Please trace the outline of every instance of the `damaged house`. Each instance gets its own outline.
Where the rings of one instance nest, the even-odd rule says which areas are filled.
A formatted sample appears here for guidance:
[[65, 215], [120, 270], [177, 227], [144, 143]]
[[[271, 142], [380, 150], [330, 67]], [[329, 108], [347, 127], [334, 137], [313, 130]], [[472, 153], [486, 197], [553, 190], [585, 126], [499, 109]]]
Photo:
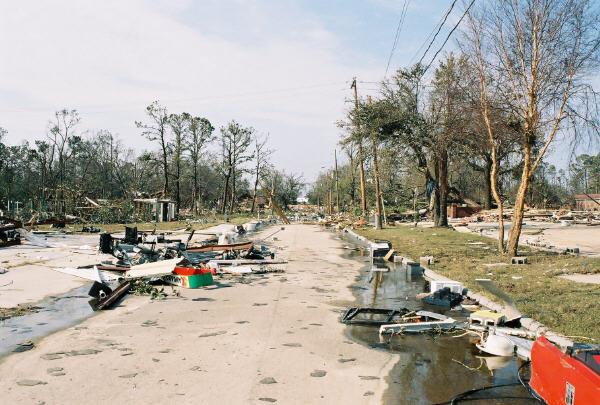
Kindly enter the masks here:
[[145, 221], [166, 222], [174, 220], [176, 211], [175, 208], [175, 203], [173, 200], [161, 198], [137, 198], [133, 200], [134, 206], [134, 211], [136, 218]]

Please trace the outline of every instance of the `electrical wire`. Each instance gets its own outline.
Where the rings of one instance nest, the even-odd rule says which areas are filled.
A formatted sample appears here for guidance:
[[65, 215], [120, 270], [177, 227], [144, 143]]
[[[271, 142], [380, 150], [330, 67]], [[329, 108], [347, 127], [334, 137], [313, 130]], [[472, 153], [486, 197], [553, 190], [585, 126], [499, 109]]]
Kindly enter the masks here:
[[486, 386], [469, 390], [457, 395], [449, 401], [440, 403], [434, 405], [452, 405], [456, 404], [472, 394], [492, 389], [512, 386], [516, 386], [522, 384], [519, 382], [515, 382], [511, 383], [503, 384], [496, 385]]
[[475, 2], [475, 0], [472, 0], [471, 2], [459, 20], [448, 34], [445, 39], [441, 46], [438, 50], [434, 55], [430, 62], [427, 66], [423, 71], [423, 76], [425, 73], [433, 63], [453, 33], [458, 27]]
[[[418, 64], [421, 64], [427, 53], [430, 49], [446, 21], [449, 15], [457, 2], [457, 0], [454, 0], [451, 4], [449, 8], [446, 12], [437, 26], [438, 27], [436, 32], [419, 61]], [[431, 35], [431, 33], [428, 37], [428, 39]], [[423, 47], [421, 46], [422, 47], [418, 49], [420, 50]], [[435, 26], [434, 29], [435, 31]]]
[[[312, 91], [345, 91], [345, 89], [330, 89], [331, 87], [349, 83], [346, 81], [333, 82], [316, 84], [296, 87], [275, 89], [218, 95], [203, 97], [197, 97], [168, 99], [160, 100], [167, 104], [193, 101], [196, 102], [207, 102], [224, 101], [242, 98], [256, 100], [255, 96], [264, 96], [281, 94], [284, 96], [293, 96], [303, 92], [305, 94]], [[92, 113], [100, 113], [114, 111], [118, 111], [120, 107], [135, 106], [141, 103], [137, 101], [107, 104], [85, 105], [78, 105], [76, 109]], [[14, 108], [12, 109], [0, 109], [0, 112], [17, 113], [26, 112], [24, 113], [46, 112], [45, 108], [35, 108], [31, 109], [25, 108]], [[295, 94], [286, 94], [288, 93], [297, 93]]]
[[468, 397], [476, 393], [493, 389], [512, 386], [521, 385], [525, 388], [532, 397], [532, 398], [536, 400], [542, 404], [546, 404], [544, 400], [538, 396], [536, 392], [529, 386], [528, 381], [524, 381], [520, 372], [527, 366], [531, 363], [529, 361], [524, 363], [518, 368], [517, 373], [518, 380], [517, 382], [502, 384], [486, 386], [469, 390], [464, 392], [457, 395], [449, 401], [443, 403], [439, 403], [435, 405], [454, 405], [462, 401], [469, 401]]
[[384, 78], [387, 77], [387, 74], [399, 39], [400, 33], [402, 29], [404, 22], [407, 10], [410, 0], [405, 0], [400, 16], [393, 43], [387, 63]]
[[539, 402], [543, 404], [547, 404], [546, 403], [543, 398], [542, 398], [533, 390], [529, 384], [529, 381], [524, 381], [522, 377], [521, 372], [523, 368], [530, 365], [532, 361], [527, 361], [520, 365], [517, 371], [517, 376], [519, 381], [524, 388], [528, 391], [531, 396]]

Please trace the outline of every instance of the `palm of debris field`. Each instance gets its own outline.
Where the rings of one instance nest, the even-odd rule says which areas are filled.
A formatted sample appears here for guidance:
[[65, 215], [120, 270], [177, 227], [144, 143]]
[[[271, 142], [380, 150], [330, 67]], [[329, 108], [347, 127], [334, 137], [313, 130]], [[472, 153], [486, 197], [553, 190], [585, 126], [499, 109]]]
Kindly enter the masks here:
[[[398, 355], [373, 350], [350, 341], [344, 336], [344, 325], [338, 321], [340, 311], [354, 301], [349, 287], [362, 264], [340, 256], [341, 243], [328, 232], [312, 225], [294, 225], [277, 234], [278, 255], [288, 260], [285, 273], [254, 276], [244, 281], [226, 280], [204, 289], [181, 290], [181, 296], [153, 302], [146, 297], [131, 296], [113, 310], [103, 312], [75, 326], [46, 337], [33, 350], [6, 358], [0, 365], [0, 390], [6, 403], [80, 404], [89, 402], [92, 394], [94, 403], [216, 403], [228, 404], [239, 403], [352, 403], [362, 397], [365, 403], [380, 403], [389, 369], [398, 361]], [[18, 385], [19, 381], [31, 381], [31, 385]], [[265, 236], [273, 230], [262, 231]]]

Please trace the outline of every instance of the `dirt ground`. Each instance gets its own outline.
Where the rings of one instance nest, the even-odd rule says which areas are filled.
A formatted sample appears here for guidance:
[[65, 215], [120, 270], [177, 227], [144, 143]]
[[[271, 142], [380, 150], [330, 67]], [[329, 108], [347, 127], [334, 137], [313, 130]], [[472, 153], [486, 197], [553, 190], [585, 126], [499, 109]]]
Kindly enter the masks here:
[[[48, 296], [62, 294], [89, 282], [84, 279], [56, 271], [52, 268], [75, 267], [96, 264], [106, 260], [114, 260], [114, 256], [98, 253], [99, 234], [67, 234], [53, 233], [46, 235], [42, 234], [35, 237], [40, 241], [48, 244], [52, 247], [42, 247], [33, 245], [26, 241], [19, 245], [0, 249], [0, 268], [4, 268], [9, 271], [0, 275], [0, 308], [11, 308], [19, 305], [36, 303]], [[209, 238], [211, 234], [229, 231], [234, 227], [230, 224], [221, 224], [195, 232], [192, 243]], [[187, 233], [183, 231], [177, 232], [169, 231], [172, 239], [187, 239]], [[124, 233], [113, 233], [113, 237], [123, 237]]]
[[97, 314], [78, 325], [46, 337], [33, 350], [8, 356], [0, 364], [0, 388], [3, 403], [36, 404], [113, 404], [120, 403], [143, 404], [217, 404], [280, 403], [291, 404], [324, 403], [380, 403], [387, 384], [384, 379], [398, 359], [397, 355], [371, 349], [348, 340], [344, 334], [344, 325], [338, 321], [341, 310], [354, 301], [349, 288], [361, 264], [341, 257], [342, 245], [332, 234], [310, 225], [291, 225], [277, 235], [278, 256], [289, 260], [284, 273], [255, 276], [242, 280], [233, 278], [221, 279], [215, 286], [194, 290], [181, 290], [181, 297], [170, 297], [163, 301], [150, 301], [148, 297], [128, 296], [117, 308]]
[[[534, 243], [541, 244], [561, 250], [577, 247], [582, 255], [591, 256], [600, 256], [600, 226], [575, 225], [569, 226], [562, 226], [554, 223], [529, 221], [524, 224], [521, 236], [521, 243]], [[483, 231], [483, 235], [497, 238], [497, 223], [493, 222], [481, 222], [479, 223], [472, 223], [467, 227], [455, 227], [459, 231], [469, 231], [474, 232], [480, 229]], [[510, 230], [510, 221], [505, 224], [507, 231]], [[506, 232], [504, 238], [508, 238], [508, 232]]]
[[74, 267], [98, 263], [111, 257], [97, 253], [98, 235], [77, 235], [66, 238], [60, 237], [45, 237], [41, 234], [39, 238], [43, 241], [49, 243], [54, 247], [40, 247], [31, 245], [26, 242], [21, 245], [4, 248], [0, 250], [0, 267], [7, 269], [6, 273], [0, 275], [0, 308], [10, 308], [22, 304], [31, 304], [37, 302], [50, 295], [61, 294], [88, 282], [80, 278], [57, 272], [52, 267]]
[[[579, 248], [581, 256], [600, 257], [600, 226], [575, 225], [567, 226], [553, 223], [528, 221], [524, 226], [521, 237], [521, 243], [537, 246], [544, 246], [555, 250], [562, 251], [568, 248]], [[456, 229], [460, 231], [470, 231], [474, 232], [479, 229], [483, 230], [482, 235], [491, 237], [497, 239], [497, 223], [475, 223], [465, 227], [457, 227]], [[600, 274], [591, 274], [587, 275], [566, 275], [561, 277], [568, 280], [580, 283], [596, 284], [600, 284]], [[510, 229], [510, 223], [507, 223], [507, 229]], [[508, 231], [504, 236], [508, 239]]]

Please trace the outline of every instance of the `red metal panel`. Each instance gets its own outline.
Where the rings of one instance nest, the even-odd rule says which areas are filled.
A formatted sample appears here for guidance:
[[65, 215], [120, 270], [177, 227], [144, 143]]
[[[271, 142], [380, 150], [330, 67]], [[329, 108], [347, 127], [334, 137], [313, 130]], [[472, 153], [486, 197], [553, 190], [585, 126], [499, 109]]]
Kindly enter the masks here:
[[543, 398], [550, 405], [587, 405], [600, 404], [600, 375], [580, 361], [564, 353], [544, 337], [540, 337], [534, 342], [531, 354], [531, 377], [530, 384], [537, 394]]

